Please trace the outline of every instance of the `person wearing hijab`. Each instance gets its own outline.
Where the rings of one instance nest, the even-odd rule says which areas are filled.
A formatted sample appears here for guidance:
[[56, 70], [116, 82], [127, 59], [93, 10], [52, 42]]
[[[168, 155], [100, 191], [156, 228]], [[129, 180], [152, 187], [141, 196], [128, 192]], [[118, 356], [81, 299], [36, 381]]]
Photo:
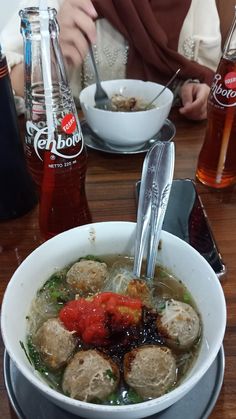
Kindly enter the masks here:
[[[182, 104], [179, 111], [188, 118], [198, 120], [206, 118], [206, 107], [209, 91], [213, 76], [222, 53], [222, 43], [233, 19], [234, 13], [234, 0], [228, 0], [223, 9], [224, 22], [220, 21], [219, 14], [222, 9], [223, 0], [81, 0], [49, 0], [48, 5], [58, 10], [58, 20], [60, 27], [60, 42], [63, 54], [67, 63], [73, 94], [78, 99], [81, 89], [94, 82], [94, 74], [90, 58], [88, 54], [88, 42], [92, 42], [101, 79], [133, 78], [152, 81], [165, 84], [175, 72], [180, 67], [180, 76], [174, 86], [178, 91]], [[2, 33], [2, 40], [11, 70], [12, 85], [18, 95], [23, 93], [22, 39], [20, 33], [16, 32], [16, 22], [17, 16], [14, 16]], [[20, 8], [38, 5], [38, 1], [33, 0], [20, 2]]]

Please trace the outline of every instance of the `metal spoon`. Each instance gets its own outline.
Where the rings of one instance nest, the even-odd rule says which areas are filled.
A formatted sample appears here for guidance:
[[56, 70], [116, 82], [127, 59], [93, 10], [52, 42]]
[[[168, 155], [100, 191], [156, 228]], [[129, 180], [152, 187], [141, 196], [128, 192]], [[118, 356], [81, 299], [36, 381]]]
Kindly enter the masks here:
[[155, 268], [158, 244], [169, 197], [173, 177], [174, 167], [174, 143], [160, 142], [155, 143], [146, 156], [143, 166], [137, 217], [137, 224], [135, 248], [135, 253], [133, 271], [133, 275], [138, 278], [140, 277], [142, 262], [145, 250], [147, 251], [146, 279], [153, 279]]
[[102, 86], [101, 83], [94, 55], [92, 46], [90, 42], [89, 43], [89, 51], [94, 69], [95, 76], [96, 80], [95, 102], [97, 108], [105, 110], [107, 110], [111, 109], [111, 99], [110, 99], [105, 91]]
[[135, 244], [135, 253], [133, 266], [133, 270], [127, 265], [120, 264], [119, 261], [114, 264], [107, 285], [107, 290], [111, 290], [122, 293], [131, 279], [140, 279], [141, 273], [142, 261], [147, 253], [146, 273], [142, 279], [146, 279], [151, 287], [154, 274], [159, 240], [172, 182], [174, 167], [174, 143], [158, 142], [154, 144], [147, 154], [143, 166], [141, 184], [138, 208]]
[[174, 80], [177, 76], [180, 71], [180, 68], [179, 68], [167, 83], [157, 95], [145, 106], [145, 110], [149, 108], [153, 102], [157, 99]]

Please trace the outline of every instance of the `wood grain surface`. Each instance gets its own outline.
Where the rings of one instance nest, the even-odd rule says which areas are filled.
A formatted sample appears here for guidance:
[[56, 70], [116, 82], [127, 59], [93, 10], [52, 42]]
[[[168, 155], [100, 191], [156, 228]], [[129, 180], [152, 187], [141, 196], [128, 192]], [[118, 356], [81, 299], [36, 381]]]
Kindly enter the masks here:
[[[228, 316], [226, 333], [224, 343], [226, 362], [225, 376], [221, 394], [211, 415], [210, 419], [236, 419], [236, 413], [236, 278], [236, 194], [234, 189], [226, 191], [217, 191], [209, 189], [202, 185], [196, 185], [206, 210], [216, 240], [224, 261], [227, 266], [227, 277], [221, 281], [227, 302], [227, 312]], [[118, 154], [108, 154], [88, 149], [88, 166], [86, 182], [88, 200], [94, 222], [113, 220], [136, 221], [135, 183], [140, 177], [143, 161], [145, 154], [122, 155]], [[0, 223], [0, 302], [7, 284], [15, 270], [29, 253], [42, 242], [38, 227], [38, 208], [36, 207], [33, 211], [18, 219]], [[176, 126], [176, 136], [174, 140], [176, 148], [175, 178], [195, 178], [195, 173], [198, 156], [204, 136], [205, 122], [191, 122], [179, 116], [176, 110], [169, 117]], [[0, 419], [16, 419], [16, 415], [10, 408], [3, 378], [3, 361], [4, 345], [0, 340]], [[23, 136], [24, 124], [21, 119], [20, 123]]]

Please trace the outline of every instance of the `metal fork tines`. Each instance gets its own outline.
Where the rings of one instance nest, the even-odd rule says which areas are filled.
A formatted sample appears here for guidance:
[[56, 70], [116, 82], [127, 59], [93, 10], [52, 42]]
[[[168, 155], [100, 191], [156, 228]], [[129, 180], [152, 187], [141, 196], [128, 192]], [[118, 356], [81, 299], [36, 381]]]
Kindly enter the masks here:
[[105, 91], [102, 86], [101, 83], [94, 55], [92, 46], [89, 42], [89, 50], [91, 58], [92, 64], [93, 64], [96, 81], [96, 86], [95, 97], [94, 95], [96, 107], [102, 109], [107, 110], [111, 109], [111, 99], [110, 99]]

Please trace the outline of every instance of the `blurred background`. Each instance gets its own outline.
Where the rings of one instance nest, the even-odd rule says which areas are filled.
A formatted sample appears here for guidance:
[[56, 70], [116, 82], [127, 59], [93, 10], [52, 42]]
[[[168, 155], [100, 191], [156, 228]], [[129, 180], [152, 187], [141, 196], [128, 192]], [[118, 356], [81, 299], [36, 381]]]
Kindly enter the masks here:
[[19, 2], [19, 0], [6, 0], [8, 1], [4, 1], [1, 7], [0, 20], [0, 31], [2, 30], [15, 8], [18, 8]]

